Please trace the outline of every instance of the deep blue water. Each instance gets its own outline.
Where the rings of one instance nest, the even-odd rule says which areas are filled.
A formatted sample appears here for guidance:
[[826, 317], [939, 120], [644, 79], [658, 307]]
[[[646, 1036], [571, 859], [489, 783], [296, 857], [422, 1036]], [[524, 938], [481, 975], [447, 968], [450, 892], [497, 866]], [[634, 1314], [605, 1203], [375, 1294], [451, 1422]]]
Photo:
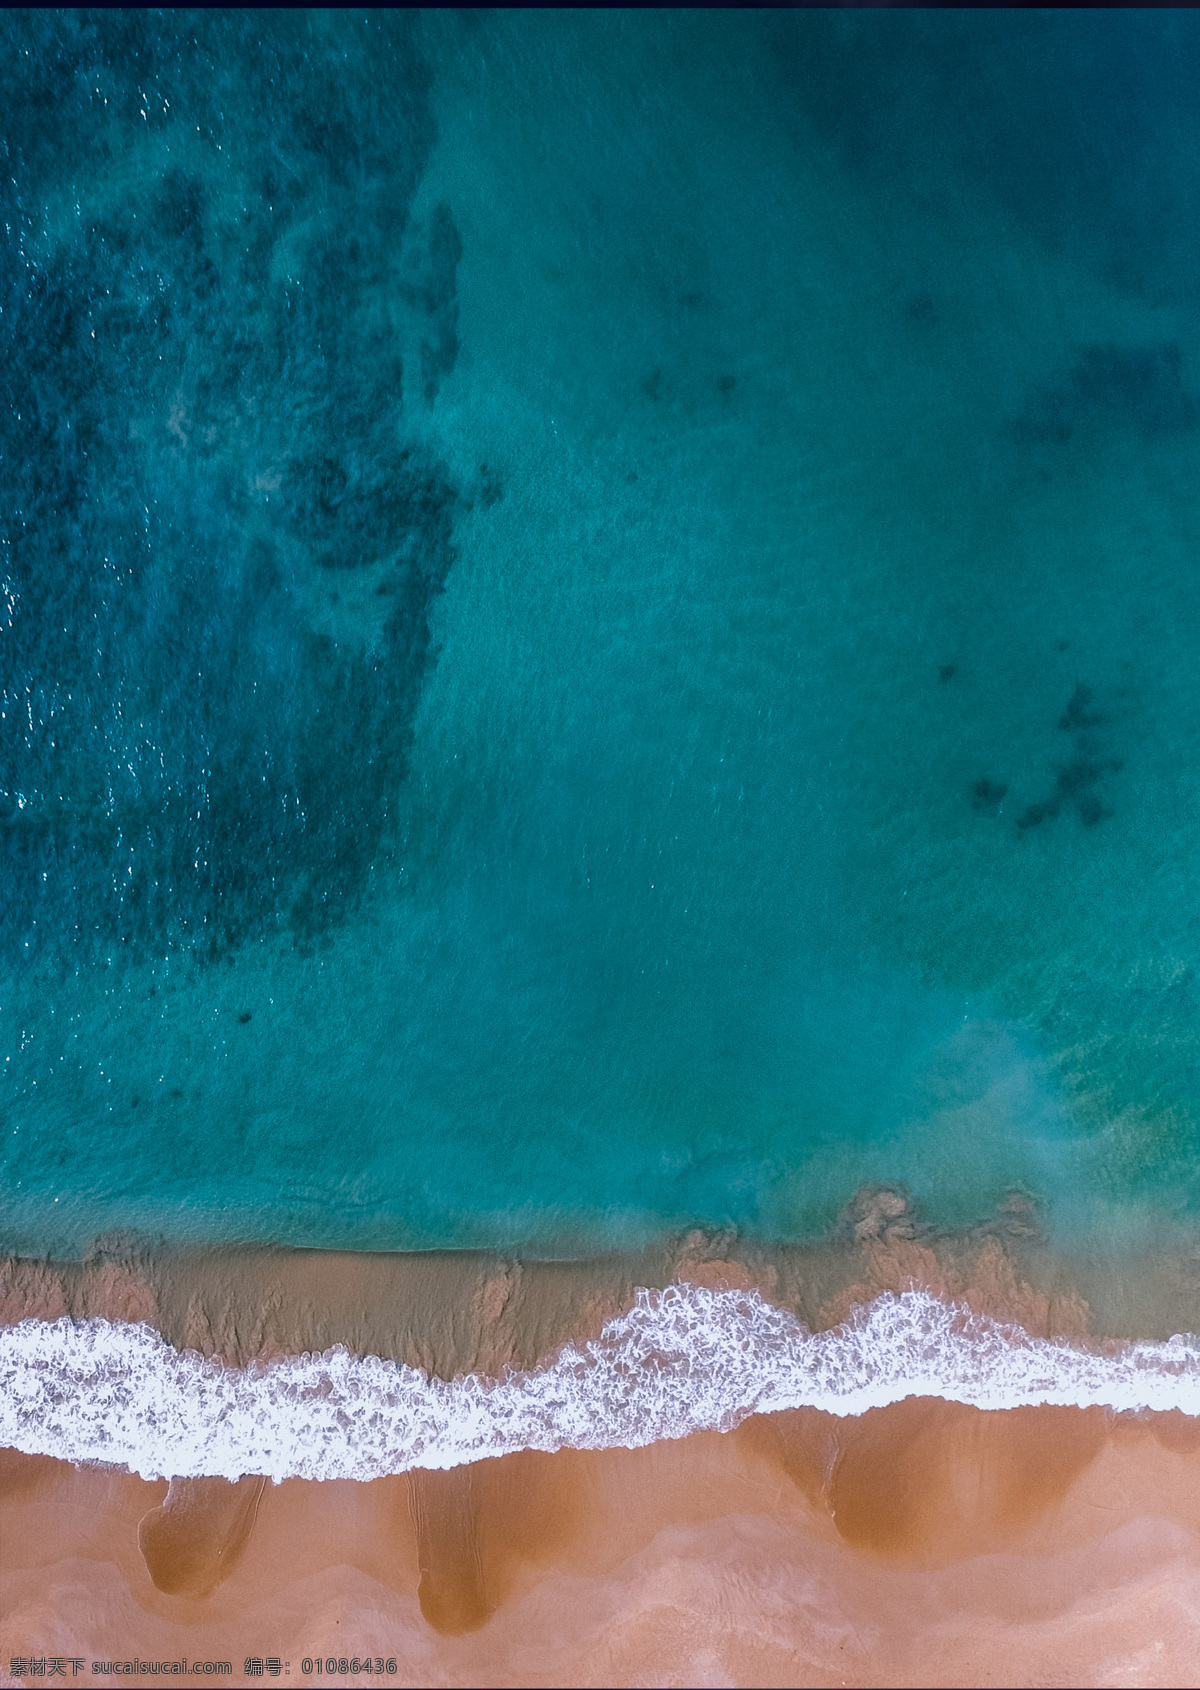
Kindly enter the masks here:
[[5, 225], [0, 313], [0, 770], [3, 1242], [23, 1249], [82, 1248], [107, 1228], [383, 1248], [424, 1244], [588, 1248], [696, 1223], [793, 1238], [823, 1230], [863, 1180], [903, 1181], [933, 1221], [982, 1218], [1018, 1186], [1058, 1225], [1102, 1236], [1192, 1216], [1200, 1199], [1198, 364], [1200, 27], [1189, 13], [9, 13], [0, 21]]

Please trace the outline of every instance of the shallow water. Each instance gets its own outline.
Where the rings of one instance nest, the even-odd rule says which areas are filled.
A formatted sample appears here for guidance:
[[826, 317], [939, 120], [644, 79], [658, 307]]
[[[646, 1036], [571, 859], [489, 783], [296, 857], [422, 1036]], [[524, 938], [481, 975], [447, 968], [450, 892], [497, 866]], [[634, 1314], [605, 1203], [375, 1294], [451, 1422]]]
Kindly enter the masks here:
[[0, 1664], [83, 1657], [211, 1657], [396, 1658], [399, 1683], [1185, 1683], [1196, 1659], [1200, 1059], [1198, 532], [1200, 185], [1193, 13], [889, 12], [6, 13], [0, 20], [0, 861]]
[[1063, 1232], [1105, 1240], [1191, 1220], [1197, 1199], [1196, 541], [1197, 346], [1189, 85], [1174, 70], [1188, 17], [612, 15], [24, 19], [6, 24], [7, 180], [3, 805], [4, 1245], [79, 1252], [106, 1229], [370, 1248], [476, 1244], [545, 1252], [630, 1243], [694, 1223], [786, 1240], [821, 1233], [863, 1181], [902, 1183], [934, 1223], [967, 1224], [1022, 1187]]

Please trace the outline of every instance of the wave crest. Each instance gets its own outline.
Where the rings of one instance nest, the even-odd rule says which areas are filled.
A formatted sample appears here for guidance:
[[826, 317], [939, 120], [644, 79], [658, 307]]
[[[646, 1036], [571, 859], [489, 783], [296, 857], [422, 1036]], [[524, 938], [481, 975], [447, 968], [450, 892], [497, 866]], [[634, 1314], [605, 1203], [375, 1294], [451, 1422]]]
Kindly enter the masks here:
[[493, 1380], [470, 1374], [445, 1382], [406, 1365], [342, 1349], [237, 1368], [171, 1347], [152, 1327], [105, 1321], [26, 1321], [0, 1332], [0, 1446], [71, 1460], [121, 1465], [146, 1478], [266, 1476], [365, 1480], [418, 1468], [446, 1468], [523, 1449], [635, 1447], [705, 1429], [730, 1430], [749, 1415], [810, 1406], [846, 1417], [911, 1396], [934, 1396], [990, 1410], [1040, 1404], [1200, 1412], [1200, 1341], [1191, 1336], [1081, 1350], [914, 1291], [882, 1295], [835, 1330], [815, 1334], [755, 1293], [676, 1285], [662, 1291], [640, 1290], [630, 1312], [608, 1323], [597, 1341], [564, 1348], [551, 1365]]

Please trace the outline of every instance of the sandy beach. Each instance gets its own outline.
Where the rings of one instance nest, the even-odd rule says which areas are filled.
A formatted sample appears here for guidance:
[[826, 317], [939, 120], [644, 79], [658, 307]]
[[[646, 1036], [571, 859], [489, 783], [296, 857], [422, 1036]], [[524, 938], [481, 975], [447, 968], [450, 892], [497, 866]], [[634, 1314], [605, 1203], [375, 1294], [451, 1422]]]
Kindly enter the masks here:
[[[636, 1449], [538, 1451], [367, 1481], [143, 1480], [121, 1470], [5, 1451], [0, 1459], [0, 1682], [20, 1683], [10, 1664], [43, 1657], [85, 1661], [76, 1682], [111, 1682], [92, 1662], [230, 1659], [236, 1683], [248, 1658], [277, 1659], [297, 1679], [304, 1661], [371, 1661], [371, 1671], [337, 1675], [370, 1684], [377, 1657], [407, 1684], [1186, 1684], [1197, 1682], [1200, 1424], [1190, 1416], [1064, 1408], [980, 1409], [914, 1396], [855, 1417], [805, 1410], [753, 1416], [729, 1433], [705, 1432]], [[1133, 1319], [1167, 1328], [1186, 1303], [1186, 1260], [1162, 1257], [1130, 1304], [1130, 1274], [1087, 1273], [1050, 1250], [1019, 1203], [970, 1233], [923, 1233], [898, 1191], [861, 1191], [827, 1244], [771, 1251], [696, 1232], [641, 1254], [583, 1262], [518, 1261], [463, 1252], [381, 1256], [256, 1249], [176, 1252], [109, 1238], [83, 1263], [6, 1259], [0, 1277], [2, 1322], [93, 1318], [150, 1324], [171, 1343], [238, 1365], [342, 1345], [442, 1376], [534, 1368], [629, 1307], [635, 1288], [683, 1282], [754, 1290], [820, 1329], [882, 1291], [922, 1288], [1045, 1335], [1091, 1344]]]
[[732, 1434], [706, 1434], [641, 1450], [513, 1456], [447, 1472], [358, 1483], [148, 1483], [123, 1474], [6, 1454], [0, 1550], [3, 1584], [0, 1679], [11, 1685], [14, 1656], [85, 1659], [80, 1684], [112, 1681], [91, 1663], [136, 1658], [230, 1659], [238, 1683], [247, 1657], [279, 1657], [299, 1679], [305, 1658], [394, 1658], [398, 1684], [695, 1685], [1185, 1685], [1197, 1683], [1200, 1435], [1180, 1417], [1130, 1421], [1067, 1409], [992, 1414], [919, 1399], [846, 1422], [817, 1414], [757, 1417]]

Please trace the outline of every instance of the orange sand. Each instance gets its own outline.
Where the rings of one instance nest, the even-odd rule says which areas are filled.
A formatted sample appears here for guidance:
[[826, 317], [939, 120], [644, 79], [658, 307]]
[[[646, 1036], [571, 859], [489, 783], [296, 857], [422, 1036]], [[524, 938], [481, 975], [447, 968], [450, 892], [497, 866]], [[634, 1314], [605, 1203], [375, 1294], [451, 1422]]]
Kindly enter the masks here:
[[[1100, 1410], [1026, 1409], [991, 1414], [930, 1399], [912, 1399], [850, 1420], [804, 1409], [637, 1451], [534, 1453], [372, 1482], [158, 1481], [0, 1450], [0, 1684], [22, 1682], [7, 1672], [11, 1656], [84, 1658], [77, 1684], [119, 1681], [90, 1671], [93, 1659], [232, 1660], [231, 1684], [246, 1684], [245, 1657], [279, 1655], [299, 1683], [303, 1657], [395, 1657], [397, 1685], [1200, 1685], [1200, 1424], [1181, 1415], [1117, 1417]], [[823, 1246], [753, 1250], [696, 1234], [642, 1255], [585, 1262], [511, 1261], [479, 1254], [363, 1255], [257, 1249], [171, 1252], [111, 1238], [84, 1264], [0, 1259], [0, 1325], [30, 1316], [149, 1320], [173, 1343], [236, 1361], [345, 1344], [442, 1374], [536, 1364], [630, 1306], [634, 1287], [684, 1278], [716, 1286], [753, 1286], [819, 1328], [881, 1291], [918, 1285], [1048, 1335], [1163, 1336], [1195, 1325], [1195, 1260], [1190, 1245], [1135, 1266], [1066, 1261], [1049, 1250], [1020, 1200], [971, 1233], [935, 1235], [917, 1226], [901, 1194], [876, 1188], [855, 1197], [836, 1236]]]
[[662, 1287], [680, 1278], [718, 1288], [754, 1288], [817, 1331], [841, 1322], [853, 1307], [881, 1293], [917, 1286], [1022, 1326], [1035, 1336], [1155, 1338], [1193, 1329], [1200, 1282], [1200, 1251], [1193, 1240], [1129, 1261], [1067, 1259], [1041, 1238], [1031, 1206], [1016, 1197], [989, 1223], [957, 1233], [936, 1233], [917, 1224], [902, 1193], [870, 1187], [852, 1199], [833, 1238], [811, 1246], [761, 1246], [694, 1232], [656, 1248], [588, 1260], [517, 1260], [480, 1252], [355, 1253], [254, 1247], [172, 1250], [125, 1238], [104, 1239], [83, 1263], [0, 1257], [0, 1327], [27, 1318], [94, 1317], [151, 1323], [174, 1345], [238, 1364], [343, 1345], [450, 1377], [460, 1372], [532, 1367], [554, 1356], [566, 1342], [596, 1337], [607, 1320], [630, 1309], [637, 1286]]
[[394, 1655], [402, 1685], [1190, 1685], [1200, 1683], [1200, 1436], [1180, 1417], [1113, 1419], [1098, 1411], [1026, 1410], [997, 1414], [913, 1399], [845, 1422], [811, 1411], [752, 1419], [734, 1434], [704, 1434], [643, 1450], [516, 1455], [455, 1470], [353, 1484], [191, 1482], [180, 1487], [8, 1453], [0, 1461], [0, 1668], [22, 1653], [87, 1659], [79, 1683], [114, 1682], [89, 1671], [93, 1658], [229, 1658], [240, 1685], [246, 1656], [279, 1654], [299, 1682], [304, 1655]]

